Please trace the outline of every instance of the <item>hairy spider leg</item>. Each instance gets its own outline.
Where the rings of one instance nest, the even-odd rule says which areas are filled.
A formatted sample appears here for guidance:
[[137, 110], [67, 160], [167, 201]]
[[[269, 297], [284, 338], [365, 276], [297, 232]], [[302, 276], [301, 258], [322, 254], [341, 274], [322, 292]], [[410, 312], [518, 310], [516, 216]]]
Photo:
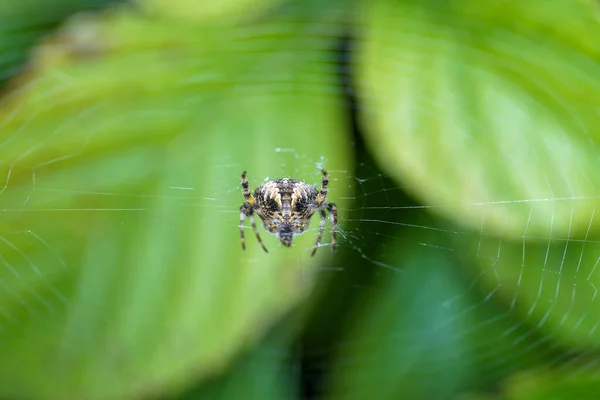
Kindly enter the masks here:
[[246, 178], [246, 171], [243, 171], [241, 178], [241, 182], [243, 189], [243, 194], [246, 200], [250, 205], [254, 205], [255, 203], [255, 199], [253, 195], [251, 193], [249, 189], [249, 183], [247, 179]]
[[320, 210], [321, 219], [320, 222], [320, 226], [317, 238], [315, 245], [311, 254], [311, 256], [314, 256], [320, 244], [324, 230], [327, 219], [327, 215], [325, 211], [324, 210]]
[[240, 228], [241, 242], [242, 248], [244, 251], [246, 250], [245, 241], [244, 229], [245, 225], [246, 214], [245, 209], [246, 211], [246, 203], [245, 203], [241, 206], [240, 211]]
[[327, 210], [328, 210], [330, 214], [331, 224], [332, 238], [331, 251], [335, 251], [337, 244], [336, 236], [337, 224], [337, 208], [335, 204], [333, 203], [328, 203], [327, 206]]
[[259, 243], [264, 251], [268, 253], [268, 251], [263, 242], [259, 234], [253, 215], [253, 209], [248, 203], [244, 203], [240, 209], [240, 229], [241, 241], [243, 250], [247, 249], [246, 248], [245, 243], [244, 229], [245, 219], [247, 216], [250, 220], [252, 228], [256, 236]]
[[329, 182], [328, 175], [325, 169], [322, 169], [321, 171], [323, 175], [321, 188], [316, 200], [319, 205], [320, 205], [326, 200], [328, 185]]

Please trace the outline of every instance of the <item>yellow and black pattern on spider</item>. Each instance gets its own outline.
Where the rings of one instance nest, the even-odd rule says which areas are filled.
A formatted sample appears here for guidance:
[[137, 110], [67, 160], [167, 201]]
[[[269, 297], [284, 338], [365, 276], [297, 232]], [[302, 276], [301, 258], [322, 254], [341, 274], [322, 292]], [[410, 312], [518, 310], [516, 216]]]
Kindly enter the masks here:
[[332, 227], [332, 236], [331, 249], [335, 251], [336, 243], [337, 211], [336, 204], [326, 202], [329, 179], [326, 171], [322, 170], [323, 175], [321, 189], [319, 190], [313, 186], [299, 180], [286, 178], [269, 181], [255, 189], [254, 193], [250, 193], [249, 184], [246, 178], [246, 171], [242, 172], [241, 181], [245, 201], [240, 210], [240, 230], [242, 247], [245, 251], [244, 223], [246, 218], [249, 218], [259, 243], [265, 252], [268, 252], [259, 234], [253, 215], [255, 213], [260, 217], [266, 230], [278, 236], [282, 245], [291, 247], [294, 236], [303, 233], [308, 228], [311, 217], [318, 211], [321, 217], [320, 227], [316, 243], [311, 254], [314, 255], [321, 241], [327, 218], [327, 212], [329, 213]]

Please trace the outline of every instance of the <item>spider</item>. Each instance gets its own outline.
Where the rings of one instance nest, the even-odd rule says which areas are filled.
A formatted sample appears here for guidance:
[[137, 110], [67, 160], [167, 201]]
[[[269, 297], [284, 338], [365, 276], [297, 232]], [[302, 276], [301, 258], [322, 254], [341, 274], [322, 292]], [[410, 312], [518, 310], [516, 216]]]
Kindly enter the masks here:
[[315, 246], [312, 251], [311, 256], [315, 254], [322, 238], [327, 218], [327, 212], [329, 212], [332, 228], [332, 237], [331, 250], [335, 251], [336, 244], [337, 208], [335, 204], [326, 202], [327, 190], [329, 181], [327, 172], [323, 169], [322, 185], [320, 191], [315, 187], [298, 180], [287, 178], [269, 181], [257, 188], [252, 195], [250, 191], [245, 170], [240, 177], [245, 201], [240, 209], [240, 228], [242, 249], [245, 250], [244, 224], [246, 217], [250, 219], [251, 224], [258, 241], [264, 251], [269, 253], [260, 237], [253, 215], [254, 212], [260, 217], [266, 230], [278, 236], [281, 244], [287, 247], [291, 247], [294, 235], [302, 234], [308, 227], [311, 217], [318, 211], [321, 217], [320, 227]]

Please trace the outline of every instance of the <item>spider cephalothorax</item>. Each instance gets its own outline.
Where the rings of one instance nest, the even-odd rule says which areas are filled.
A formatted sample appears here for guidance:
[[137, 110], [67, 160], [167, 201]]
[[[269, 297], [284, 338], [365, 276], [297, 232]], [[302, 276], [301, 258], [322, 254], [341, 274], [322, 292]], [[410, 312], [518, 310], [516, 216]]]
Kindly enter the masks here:
[[244, 224], [246, 216], [250, 219], [252, 227], [262, 248], [268, 252], [260, 237], [253, 217], [253, 213], [257, 214], [261, 219], [266, 230], [278, 236], [281, 243], [285, 246], [291, 247], [294, 235], [304, 232], [308, 227], [311, 217], [318, 211], [321, 216], [320, 228], [315, 246], [311, 254], [314, 255], [320, 243], [324, 229], [327, 217], [326, 211], [330, 213], [332, 228], [332, 250], [336, 249], [336, 241], [337, 209], [335, 204], [326, 202], [327, 190], [329, 179], [326, 171], [322, 170], [323, 178], [320, 190], [299, 180], [285, 178], [269, 181], [257, 188], [252, 195], [249, 189], [249, 184], [246, 178], [246, 170], [242, 175], [241, 180], [244, 196], [246, 200], [240, 209], [240, 226], [242, 247], [245, 251]]

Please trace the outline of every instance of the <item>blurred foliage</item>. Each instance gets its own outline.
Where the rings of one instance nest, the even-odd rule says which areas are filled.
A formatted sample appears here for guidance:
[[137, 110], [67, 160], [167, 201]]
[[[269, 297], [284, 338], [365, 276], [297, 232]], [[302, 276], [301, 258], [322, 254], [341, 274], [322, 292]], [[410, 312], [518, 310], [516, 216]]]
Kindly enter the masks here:
[[500, 392], [496, 395], [480, 395], [466, 394], [458, 398], [462, 400], [539, 400], [546, 399], [553, 400], [558, 399], [575, 398], [584, 400], [589, 399], [594, 399], [597, 397], [598, 379], [589, 374], [584, 373], [574, 377], [564, 373], [558, 374], [543, 368], [526, 370], [511, 377], [508, 381], [503, 383]]
[[[0, 271], [3, 284], [11, 289], [0, 292], [12, 323], [1, 345], [0, 387], [10, 397], [71, 398], [105, 398], [153, 395], [197, 376], [214, 375], [305, 295], [311, 284], [310, 253], [274, 252], [267, 255], [254, 245], [242, 254], [238, 236], [239, 208], [244, 199], [236, 188], [243, 169], [248, 169], [251, 183], [256, 187], [260, 178], [280, 168], [280, 160], [269, 156], [273, 144], [296, 149], [314, 163], [289, 166], [288, 173], [318, 182], [321, 172], [313, 164], [326, 162], [329, 169], [348, 169], [349, 152], [335, 86], [334, 65], [326, 51], [328, 42], [312, 32], [313, 27], [291, 12], [257, 25], [222, 24], [217, 35], [209, 28], [142, 17], [132, 10], [115, 8], [101, 14], [77, 16], [36, 50], [27, 74], [20, 77], [19, 89], [8, 93], [0, 115], [5, 140], [0, 152], [9, 181], [3, 202], [5, 208], [43, 210], [33, 214], [12, 213], [3, 220], [6, 231], [21, 232], [24, 226], [51, 246], [43, 246], [30, 235], [13, 235], [1, 257], [12, 267]], [[175, 195], [172, 186], [195, 188], [191, 195]], [[309, 247], [313, 240], [307, 234], [296, 241], [299, 247]], [[266, 245], [273, 249], [277, 242], [267, 236]], [[220, 246], [232, 242], [236, 252]], [[312, 263], [328, 253], [321, 251]], [[59, 210], [78, 209], [65, 215]], [[62, 259], [48, 252], [57, 250]], [[303, 52], [288, 52], [290, 46]], [[339, 194], [343, 198], [344, 179]]]
[[242, 355], [233, 368], [226, 374], [203, 383], [181, 395], [173, 398], [175, 400], [238, 399], [236, 398], [253, 399], [297, 399], [298, 387], [297, 381], [300, 371], [298, 360], [295, 356], [295, 350], [290, 339], [293, 335], [288, 326], [282, 326], [274, 332], [268, 335], [257, 346], [247, 353]]
[[139, 0], [138, 3], [145, 11], [158, 16], [171, 16], [176, 19], [210, 22], [228, 18], [248, 18], [249, 16], [260, 15], [260, 12], [281, 1], [277, 0], [232, 0], [210, 1], [182, 0], [175, 2], [167, 0]]
[[111, 5], [115, 5], [124, 2], [121, 0], [21, 0], [17, 3], [12, 1], [4, 1], [0, 2], [0, 54], [0, 84], [4, 84], [8, 78], [12, 77], [21, 71], [26, 62], [30, 50], [39, 40], [75, 12], [88, 11], [94, 11]]
[[[530, 211], [530, 203], [513, 204], [508, 201], [523, 199], [581, 198], [574, 212], [570, 201], [540, 203], [528, 223], [528, 234], [546, 236], [551, 230], [583, 235], [587, 230], [590, 214], [599, 205], [596, 188], [600, 183], [597, 172], [600, 137], [597, 126], [596, 98], [600, 95], [600, 65], [592, 59], [600, 49], [594, 35], [599, 29], [598, 4], [590, 1], [551, 1], [540, 8], [540, 2], [477, 1], [408, 1], [378, 0], [364, 3], [362, 40], [357, 63], [358, 84], [367, 101], [364, 132], [386, 171], [414, 186], [414, 190], [429, 204], [452, 203], [460, 204], [450, 216], [479, 229], [482, 214], [494, 228], [515, 236], [521, 234]], [[483, 203], [474, 214], [473, 202]], [[439, 162], [429, 162], [433, 154]], [[496, 203], [500, 200], [508, 202], [502, 206]]]
[[[3, 227], [0, 247], [0, 397], [10, 399], [224, 399], [228, 398], [529, 399], [591, 398], [600, 390], [598, 342], [598, 217], [598, 103], [600, 95], [600, 5], [592, 0], [531, 2], [512, 0], [403, 0], [345, 1], [259, 0], [197, 1], [5, 0], [0, 2], [0, 176], [6, 177], [0, 195]], [[315, 228], [296, 239], [294, 249], [282, 249], [275, 237], [261, 233], [270, 253], [264, 254], [247, 228], [248, 251], [239, 246], [240, 173], [247, 169], [252, 189], [267, 179], [290, 175], [318, 185], [321, 167], [330, 170], [330, 197], [340, 208], [340, 251], [332, 256], [325, 246], [311, 259]]]
[[[493, 321], [499, 310], [487, 304], [481, 305], [481, 299], [469, 294], [467, 285], [458, 278], [457, 258], [443, 250], [422, 249], [415, 251], [408, 237], [400, 237], [393, 246], [394, 251], [389, 257], [390, 261], [402, 260], [403, 273], [367, 290], [357, 312], [346, 343], [341, 350], [333, 374], [340, 377], [335, 386], [335, 398], [345, 399], [386, 398], [437, 399], [450, 398], [465, 390], [483, 389], [507, 373], [541, 361], [539, 354], [529, 354], [525, 351], [530, 341], [513, 343], [514, 338], [527, 333], [522, 328], [512, 336], [500, 335], [515, 322], [508, 319]], [[501, 364], [508, 352], [514, 355], [507, 366]], [[381, 364], [392, 370], [394, 374], [382, 374]], [[427, 243], [428, 233], [418, 239]], [[476, 355], [488, 355], [483, 360]], [[474, 310], [465, 314], [464, 310]]]

